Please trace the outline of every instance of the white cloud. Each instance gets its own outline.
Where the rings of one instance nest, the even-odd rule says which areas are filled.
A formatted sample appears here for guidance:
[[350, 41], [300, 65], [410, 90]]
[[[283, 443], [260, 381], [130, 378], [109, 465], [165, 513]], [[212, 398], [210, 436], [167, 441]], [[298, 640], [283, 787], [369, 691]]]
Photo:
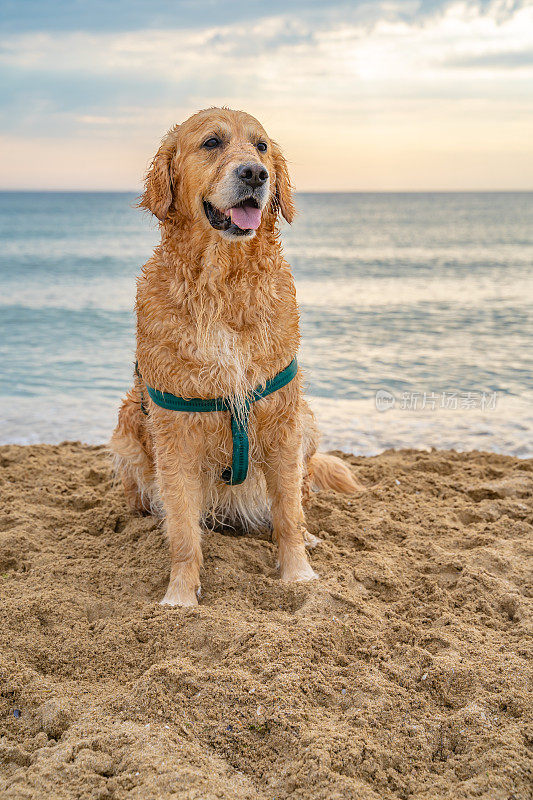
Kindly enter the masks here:
[[[253, 88], [259, 79], [267, 80], [269, 88], [283, 89], [280, 80], [287, 84], [318, 79], [324, 84], [331, 76], [343, 80], [355, 76], [365, 82], [380, 81], [421, 80], [420, 69], [428, 69], [431, 77], [448, 76], [448, 63], [482, 55], [525, 51], [533, 46], [533, 6], [526, 6], [499, 23], [494, 15], [475, 12], [466, 2], [448, 6], [442, 15], [420, 25], [401, 21], [378, 21], [369, 31], [366, 24], [350, 25], [339, 22], [322, 31], [299, 27], [289, 15], [240, 25], [234, 23], [200, 30], [155, 30], [118, 33], [90, 34], [81, 32], [24, 34], [5, 38], [0, 47], [0, 63], [26, 69], [56, 72], [66, 71], [114, 76], [122, 75], [181, 80], [186, 76], [198, 81], [207, 77], [230, 77]], [[531, 74], [531, 65], [524, 65], [524, 70]]]
[[[391, 13], [369, 23], [361, 9], [361, 22], [343, 22], [333, 15], [324, 30], [297, 23], [290, 15], [237, 24], [190, 30], [155, 30], [97, 34], [80, 32], [25, 34], [4, 39], [0, 51], [0, 63], [22, 75], [35, 76], [35, 87], [65, 80], [85, 86], [94, 79], [98, 96], [80, 107], [78, 97], [52, 97], [29, 105], [49, 124], [51, 138], [63, 136], [70, 121], [69, 137], [85, 139], [88, 129], [102, 148], [115, 147], [117, 139], [132, 158], [145, 147], [148, 155], [166, 127], [197, 109], [219, 103], [253, 112], [284, 142], [295, 165], [299, 184], [305, 188], [373, 188], [408, 188], [478, 186], [523, 186], [533, 178], [523, 163], [532, 149], [525, 132], [533, 120], [533, 64], [522, 56], [533, 46], [533, 9], [530, 5], [500, 18], [501, 4], [486, 10], [461, 2], [447, 6], [440, 15], [424, 18], [421, 23], [403, 21]], [[21, 137], [31, 136], [36, 124], [36, 114], [21, 107], [18, 118]], [[338, 181], [340, 158], [348, 172]], [[451, 162], [453, 177], [449, 186], [445, 174]]]

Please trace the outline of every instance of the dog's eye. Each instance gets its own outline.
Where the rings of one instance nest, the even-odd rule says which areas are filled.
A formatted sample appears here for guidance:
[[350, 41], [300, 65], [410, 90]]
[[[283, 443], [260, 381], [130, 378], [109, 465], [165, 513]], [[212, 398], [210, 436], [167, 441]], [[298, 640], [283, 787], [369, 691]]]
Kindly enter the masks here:
[[259, 142], [257, 145], [257, 149], [261, 152], [265, 152], [267, 149], [267, 144], [264, 142]]
[[220, 144], [220, 140], [216, 137], [211, 137], [205, 141], [203, 145], [203, 147], [207, 148], [208, 149], [212, 149], [216, 147]]

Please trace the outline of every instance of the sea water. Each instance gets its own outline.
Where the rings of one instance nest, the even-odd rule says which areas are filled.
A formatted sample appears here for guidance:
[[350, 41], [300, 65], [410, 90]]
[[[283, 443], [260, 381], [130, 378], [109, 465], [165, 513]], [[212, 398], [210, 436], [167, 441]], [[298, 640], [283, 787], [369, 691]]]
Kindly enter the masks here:
[[[320, 422], [324, 446], [369, 455], [391, 447], [481, 449], [523, 456], [532, 455], [533, 341], [532, 333], [533, 193], [454, 193], [364, 194], [297, 194], [298, 217], [292, 226], [283, 225], [284, 251], [294, 273], [301, 312], [302, 343], [300, 361], [305, 370], [308, 396]], [[135, 196], [127, 193], [20, 193], [0, 193], [0, 443], [58, 442], [70, 438], [94, 443], [106, 441], [114, 427], [119, 400], [131, 383], [134, 354], [134, 315], [135, 279], [158, 239], [157, 225], [135, 207]]]

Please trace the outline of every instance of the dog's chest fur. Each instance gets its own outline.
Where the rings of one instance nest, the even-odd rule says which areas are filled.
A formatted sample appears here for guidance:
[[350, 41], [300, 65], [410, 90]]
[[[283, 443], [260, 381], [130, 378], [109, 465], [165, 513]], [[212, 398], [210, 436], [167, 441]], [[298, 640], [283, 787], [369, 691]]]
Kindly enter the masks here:
[[226, 387], [232, 387], [232, 394], [243, 394], [250, 388], [247, 376], [253, 356], [246, 338], [239, 332], [232, 330], [223, 323], [215, 324], [207, 337], [200, 336], [198, 343], [198, 361], [208, 373], [211, 381], [215, 381], [223, 394], [228, 394]]
[[242, 394], [271, 378], [285, 367], [297, 353], [299, 342], [298, 313], [292, 276], [287, 265], [281, 261], [268, 270], [253, 267], [234, 273], [214, 268], [194, 272], [183, 267], [175, 272], [171, 279], [156, 268], [146, 269], [138, 287], [138, 357], [141, 371], [147, 381], [158, 388], [185, 397], [216, 397]]

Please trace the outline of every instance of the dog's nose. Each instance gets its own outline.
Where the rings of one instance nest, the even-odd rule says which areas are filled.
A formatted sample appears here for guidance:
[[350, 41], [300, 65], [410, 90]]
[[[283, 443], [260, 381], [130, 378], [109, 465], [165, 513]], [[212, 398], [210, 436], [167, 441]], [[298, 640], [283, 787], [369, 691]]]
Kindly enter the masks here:
[[253, 162], [240, 165], [236, 170], [238, 178], [247, 185], [252, 188], [256, 188], [262, 185], [267, 181], [269, 176], [268, 172], [262, 164]]

